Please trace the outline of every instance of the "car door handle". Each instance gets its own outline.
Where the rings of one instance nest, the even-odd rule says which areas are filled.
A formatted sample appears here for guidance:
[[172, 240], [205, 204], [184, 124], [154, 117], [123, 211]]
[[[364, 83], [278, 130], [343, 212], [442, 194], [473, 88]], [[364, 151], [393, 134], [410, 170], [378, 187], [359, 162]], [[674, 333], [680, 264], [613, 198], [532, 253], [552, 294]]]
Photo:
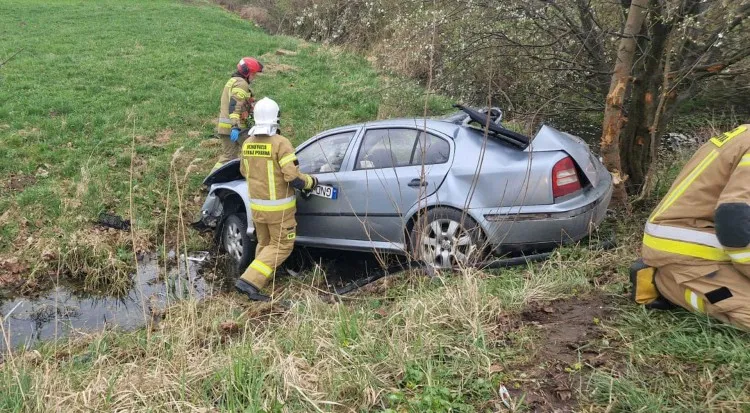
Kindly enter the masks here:
[[416, 178], [412, 180], [408, 183], [409, 188], [410, 187], [416, 187], [427, 186], [428, 182], [426, 181], [422, 181], [421, 179], [417, 178]]

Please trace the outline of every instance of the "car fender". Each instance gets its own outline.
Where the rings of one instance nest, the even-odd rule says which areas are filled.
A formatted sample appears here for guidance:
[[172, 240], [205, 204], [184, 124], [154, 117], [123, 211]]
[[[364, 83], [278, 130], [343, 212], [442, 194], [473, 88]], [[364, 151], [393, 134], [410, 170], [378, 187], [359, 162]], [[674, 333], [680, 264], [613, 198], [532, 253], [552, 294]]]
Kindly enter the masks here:
[[[249, 199], [246, 182], [243, 180], [234, 180], [236, 181], [225, 182], [212, 185], [209, 191], [209, 198], [212, 195], [222, 200], [226, 199], [230, 194], [234, 194], [238, 196], [242, 199], [242, 210], [245, 212], [248, 219], [248, 234], [254, 233], [254, 229], [252, 226], [251, 212], [248, 207], [249, 203]], [[208, 212], [212, 211], [203, 211], [204, 215]]]

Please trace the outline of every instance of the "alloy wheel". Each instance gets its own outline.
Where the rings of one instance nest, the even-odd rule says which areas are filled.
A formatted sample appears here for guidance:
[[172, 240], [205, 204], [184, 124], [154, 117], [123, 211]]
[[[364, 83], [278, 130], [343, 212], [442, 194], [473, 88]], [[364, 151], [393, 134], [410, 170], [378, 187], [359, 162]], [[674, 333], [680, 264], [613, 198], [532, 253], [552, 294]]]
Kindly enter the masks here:
[[459, 222], [452, 219], [436, 219], [426, 226], [421, 233], [422, 235], [419, 243], [420, 247], [421, 257], [426, 263], [437, 268], [448, 268], [468, 264], [470, 260], [477, 250], [475, 242], [470, 233]]
[[230, 222], [225, 226], [224, 233], [224, 246], [226, 251], [238, 262], [242, 259], [243, 249], [243, 244], [242, 229], [236, 222]]

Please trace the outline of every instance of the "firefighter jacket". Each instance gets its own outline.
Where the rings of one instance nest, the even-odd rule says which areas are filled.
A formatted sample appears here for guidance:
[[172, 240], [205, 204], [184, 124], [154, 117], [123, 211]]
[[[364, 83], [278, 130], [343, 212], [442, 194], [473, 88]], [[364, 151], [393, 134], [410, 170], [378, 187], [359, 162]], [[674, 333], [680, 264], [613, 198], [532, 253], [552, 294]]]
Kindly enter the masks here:
[[217, 133], [220, 135], [229, 135], [233, 126], [242, 129], [247, 128], [247, 119], [252, 108], [253, 96], [252, 92], [249, 88], [249, 82], [240, 76], [236, 75], [227, 81], [222, 92], [220, 107], [220, 113], [217, 126]]
[[277, 134], [272, 136], [264, 135], [251, 136], [246, 139], [242, 147], [240, 171], [247, 181], [250, 206], [253, 221], [268, 224], [280, 223], [289, 219], [293, 219], [296, 212], [296, 200], [295, 189], [302, 190], [312, 189], [314, 181], [312, 177], [299, 171], [298, 162], [291, 144], [288, 139]]
[[642, 251], [644, 262], [656, 268], [671, 264], [693, 265], [720, 264], [732, 265], [745, 276], [750, 276], [750, 125], [744, 125], [713, 138], [699, 149], [682, 170], [667, 194], [651, 215], [645, 226]]

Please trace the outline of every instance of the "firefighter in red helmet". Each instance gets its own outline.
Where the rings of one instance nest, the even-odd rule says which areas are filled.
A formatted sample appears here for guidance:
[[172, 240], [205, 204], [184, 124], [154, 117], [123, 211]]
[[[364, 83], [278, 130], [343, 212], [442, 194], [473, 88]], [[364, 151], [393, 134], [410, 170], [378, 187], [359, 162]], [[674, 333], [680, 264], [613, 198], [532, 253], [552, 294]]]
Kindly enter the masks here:
[[222, 92], [219, 117], [217, 127], [217, 133], [222, 143], [222, 152], [212, 171], [217, 169], [230, 160], [238, 158], [243, 139], [239, 138], [241, 131], [248, 128], [248, 118], [252, 116], [253, 102], [253, 94], [249, 86], [256, 74], [263, 72], [263, 66], [257, 59], [250, 57], [243, 57], [237, 65], [237, 70], [225, 84]]

